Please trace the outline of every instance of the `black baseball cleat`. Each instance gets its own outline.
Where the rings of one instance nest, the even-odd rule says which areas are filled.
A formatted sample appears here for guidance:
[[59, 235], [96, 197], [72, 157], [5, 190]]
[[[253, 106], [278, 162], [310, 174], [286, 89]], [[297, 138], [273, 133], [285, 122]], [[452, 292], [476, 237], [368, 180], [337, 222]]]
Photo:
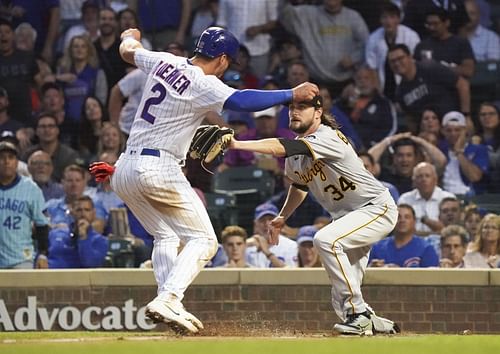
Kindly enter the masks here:
[[373, 324], [370, 313], [366, 310], [365, 312], [356, 314], [347, 315], [347, 320], [343, 323], [339, 323], [334, 325], [333, 330], [339, 334], [348, 335], [371, 336], [373, 335]]

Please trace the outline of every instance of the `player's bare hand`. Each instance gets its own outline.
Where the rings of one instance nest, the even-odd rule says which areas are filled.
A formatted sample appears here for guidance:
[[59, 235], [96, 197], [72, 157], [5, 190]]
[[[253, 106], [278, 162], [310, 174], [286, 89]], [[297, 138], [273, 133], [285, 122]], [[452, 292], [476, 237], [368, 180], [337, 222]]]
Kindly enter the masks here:
[[131, 37], [138, 41], [142, 40], [141, 39], [141, 33], [138, 29], [134, 28], [130, 28], [126, 30], [125, 30], [122, 32], [120, 37], [122, 41], [125, 37]]
[[268, 229], [268, 241], [270, 245], [277, 245], [279, 242], [279, 236], [281, 232], [281, 230], [284, 226], [285, 224], [285, 218], [282, 216], [278, 216], [269, 222]]
[[309, 82], [305, 82], [297, 86], [292, 89], [293, 97], [293, 101], [296, 102], [308, 101], [312, 100], [315, 96], [319, 95], [319, 90], [318, 86], [314, 84]]
[[236, 148], [235, 144], [236, 146], [237, 140], [233, 137], [235, 136], [233, 136], [227, 145], [227, 148], [230, 149], [234, 149]]

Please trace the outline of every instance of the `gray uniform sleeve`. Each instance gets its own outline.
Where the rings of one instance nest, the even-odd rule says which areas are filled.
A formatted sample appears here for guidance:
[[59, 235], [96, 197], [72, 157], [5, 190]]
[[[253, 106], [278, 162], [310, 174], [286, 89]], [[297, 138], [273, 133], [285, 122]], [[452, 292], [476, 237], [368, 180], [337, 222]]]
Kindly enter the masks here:
[[315, 160], [324, 158], [336, 161], [344, 159], [346, 147], [350, 144], [348, 140], [338, 129], [327, 129], [323, 129], [305, 137], [302, 139], [309, 147], [313, 155], [313, 159]]

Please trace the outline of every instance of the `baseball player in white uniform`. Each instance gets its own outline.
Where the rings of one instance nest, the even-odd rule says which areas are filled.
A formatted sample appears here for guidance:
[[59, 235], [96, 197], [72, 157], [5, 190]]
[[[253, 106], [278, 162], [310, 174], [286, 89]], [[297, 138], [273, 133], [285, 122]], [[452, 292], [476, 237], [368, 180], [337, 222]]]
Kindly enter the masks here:
[[229, 146], [231, 148], [270, 154], [286, 157], [285, 173], [293, 182], [289, 189], [287, 199], [279, 215], [270, 222], [269, 235], [269, 244], [276, 244], [280, 231], [289, 215], [300, 205], [310, 191], [321, 205], [331, 214], [333, 221], [315, 234], [314, 245], [318, 250], [332, 283], [332, 304], [337, 316], [344, 321], [333, 326], [335, 331], [344, 334], [373, 335], [373, 328], [382, 332], [395, 332], [400, 331], [392, 321], [376, 316], [371, 308], [365, 303], [361, 291], [361, 285], [366, 267], [371, 246], [391, 232], [397, 222], [398, 210], [387, 189], [366, 170], [348, 140], [338, 129], [334, 119], [323, 112], [321, 96], [316, 96], [312, 101], [293, 102], [289, 107], [290, 129], [299, 135], [296, 139], [268, 139], [249, 141], [232, 140]]
[[[204, 327], [195, 316], [185, 310], [181, 302], [186, 289], [217, 250], [217, 239], [205, 208], [180, 169], [182, 165], [195, 132], [206, 114], [211, 111], [219, 112], [224, 108], [240, 111], [256, 111], [293, 100], [311, 99], [319, 92], [316, 85], [306, 83], [289, 90], [264, 91], [258, 90], [237, 91], [219, 80], [232, 61], [236, 60], [240, 44], [231, 33], [222, 28], [212, 27], [203, 32], [196, 45], [194, 57], [189, 59], [164, 52], [154, 52], [144, 49], [140, 43], [140, 32], [136, 29], [128, 29], [121, 34], [120, 54], [124, 60], [136, 66], [147, 74], [143, 95], [131, 128], [126, 150], [117, 161], [111, 181], [112, 188], [125, 202], [148, 232], [154, 236], [154, 246], [152, 258], [154, 272], [158, 287], [158, 295], [146, 307], [146, 314], [155, 321], [163, 321], [184, 331], [195, 333]], [[180, 241], [185, 245], [178, 255]]]

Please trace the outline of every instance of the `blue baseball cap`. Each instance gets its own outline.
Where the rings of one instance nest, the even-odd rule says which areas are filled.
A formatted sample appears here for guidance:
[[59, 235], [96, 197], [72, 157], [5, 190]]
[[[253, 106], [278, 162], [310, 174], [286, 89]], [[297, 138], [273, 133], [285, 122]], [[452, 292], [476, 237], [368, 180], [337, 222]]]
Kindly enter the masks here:
[[263, 217], [263, 216], [270, 215], [274, 217], [278, 216], [279, 212], [277, 207], [274, 204], [270, 203], [265, 203], [258, 205], [255, 210], [254, 220], [257, 220]]
[[312, 225], [308, 225], [301, 227], [298, 232], [296, 240], [297, 244], [299, 245], [304, 242], [310, 241], [312, 242], [314, 238], [314, 236], [318, 230], [316, 226]]

